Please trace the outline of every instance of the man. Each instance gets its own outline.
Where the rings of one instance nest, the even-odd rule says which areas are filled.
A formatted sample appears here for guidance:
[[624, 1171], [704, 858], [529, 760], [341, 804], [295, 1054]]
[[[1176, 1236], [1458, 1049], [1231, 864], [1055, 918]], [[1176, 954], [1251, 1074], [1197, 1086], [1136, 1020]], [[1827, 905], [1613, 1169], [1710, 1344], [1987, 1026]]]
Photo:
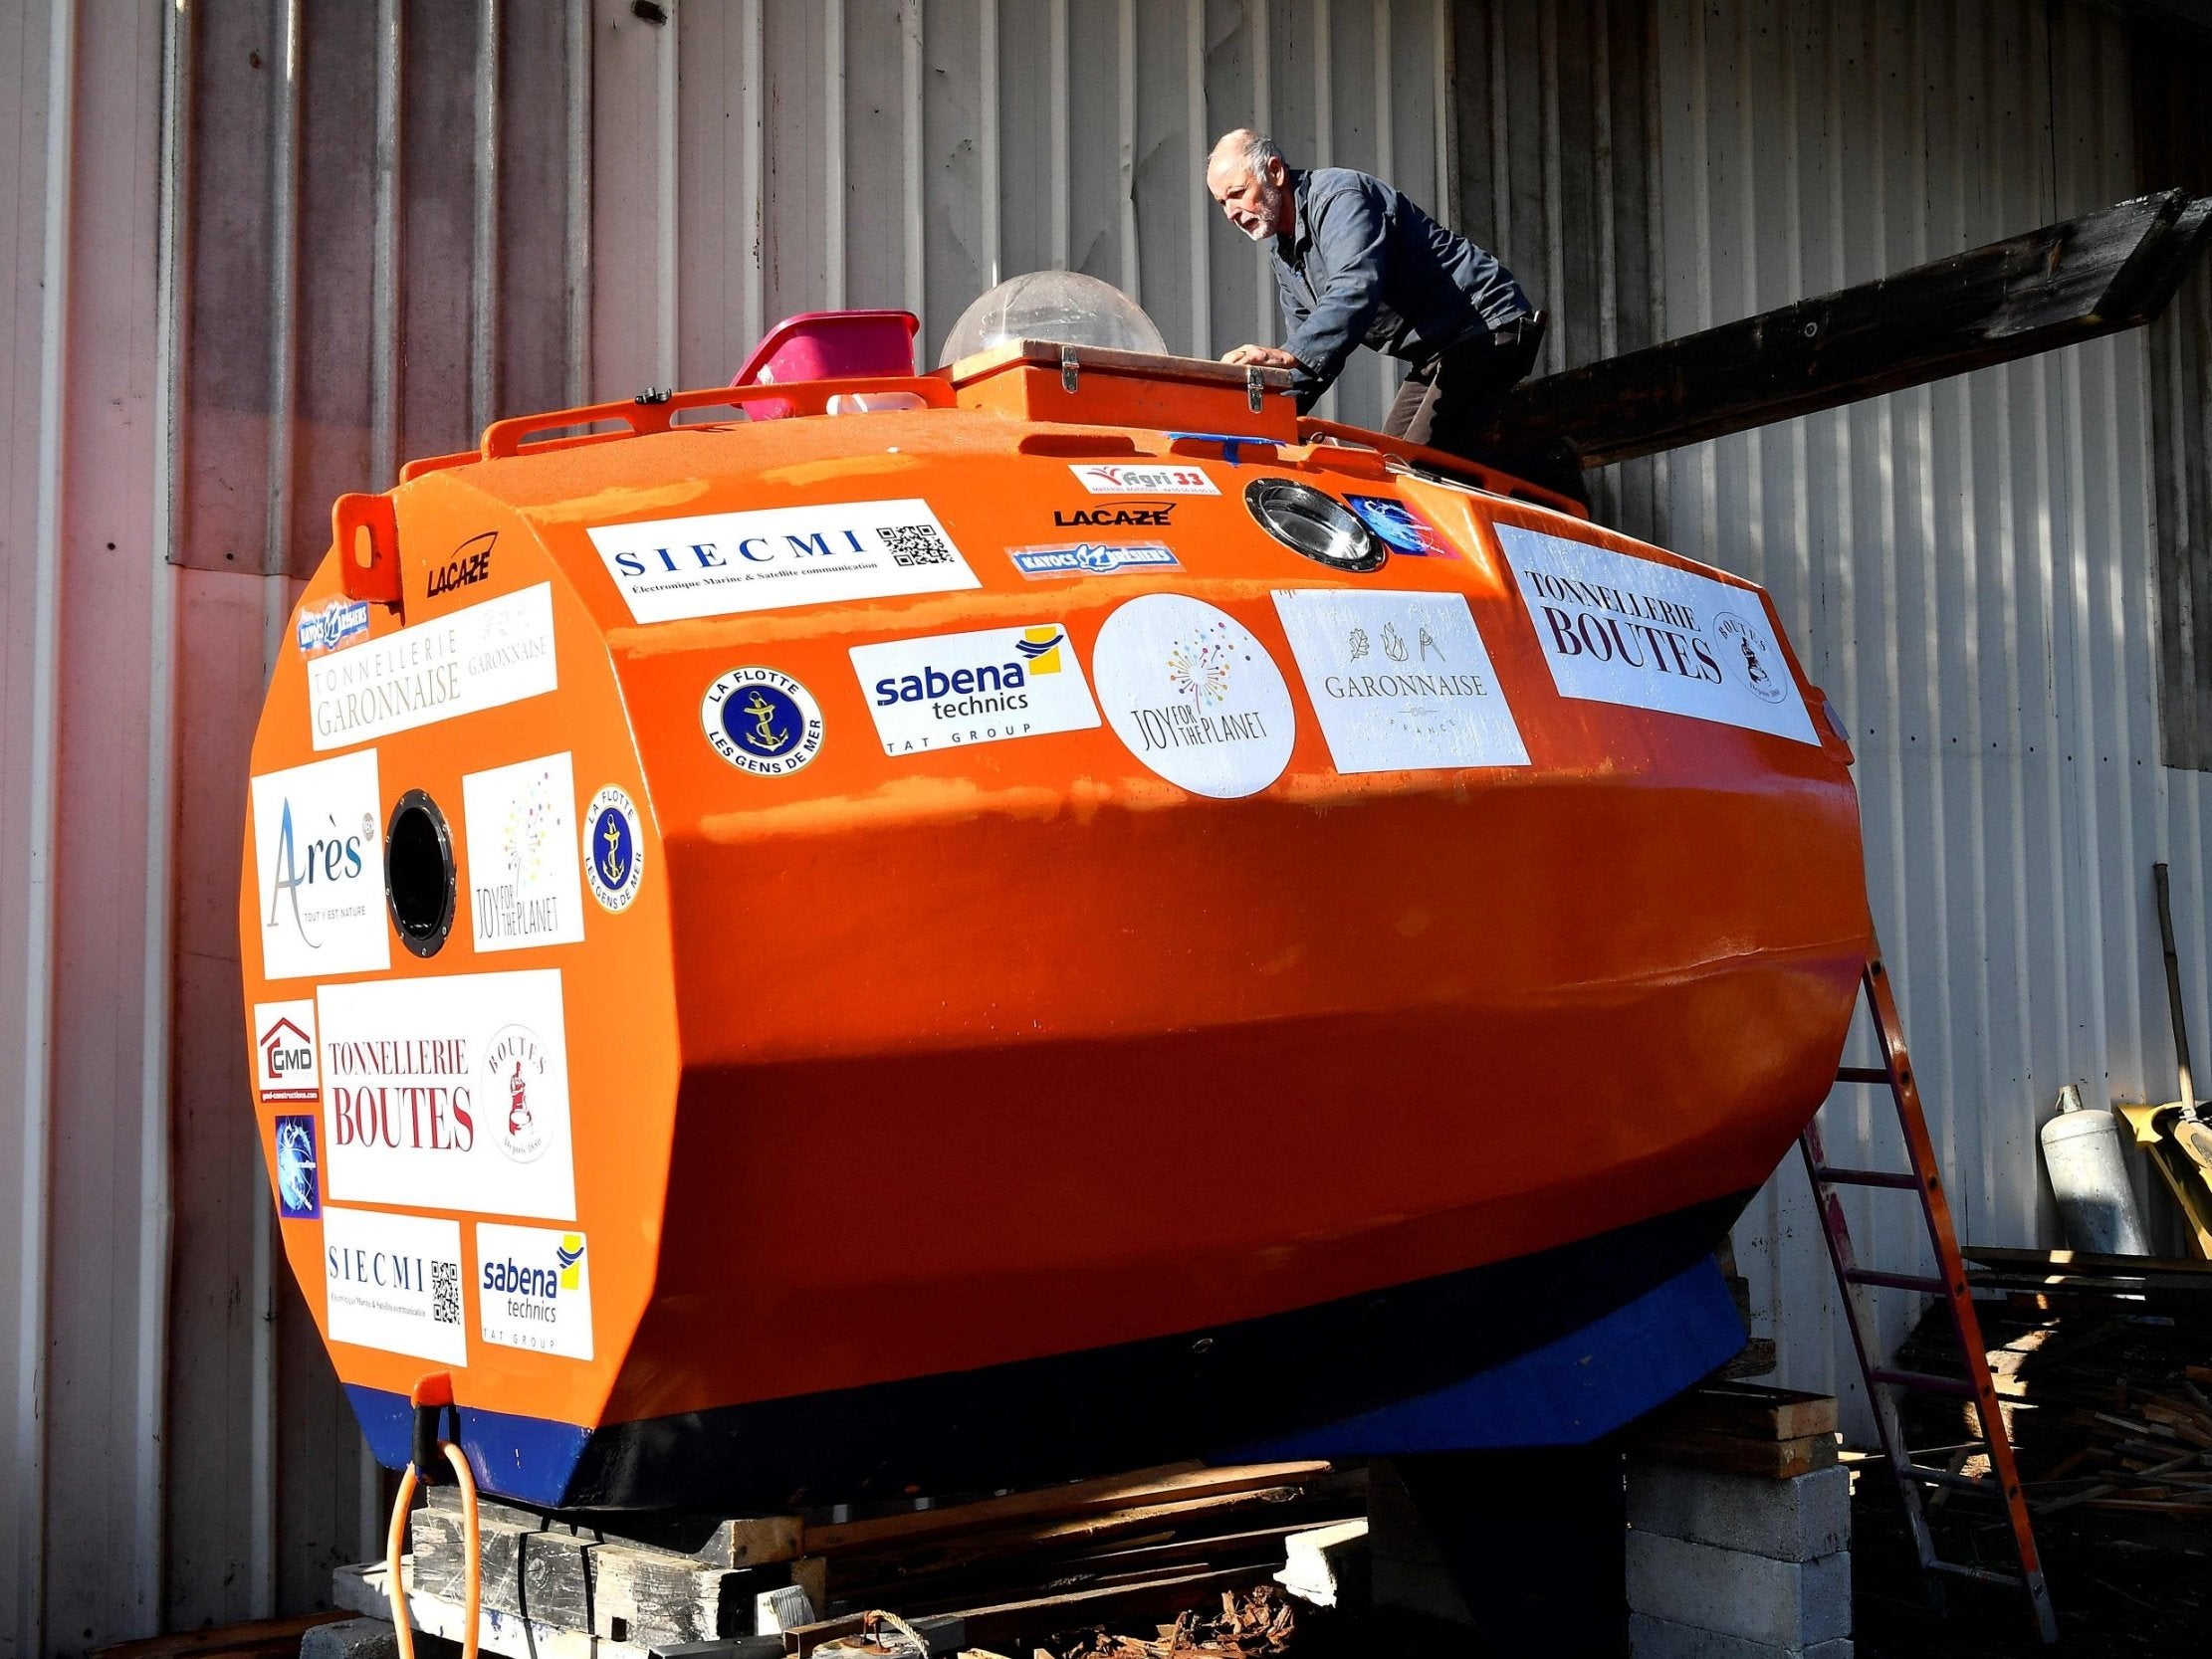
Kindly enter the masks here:
[[1413, 365], [1384, 423], [1384, 433], [1464, 456], [1533, 363], [1545, 325], [1512, 275], [1491, 254], [1441, 227], [1404, 194], [1374, 176], [1347, 169], [1290, 170], [1275, 142], [1246, 128], [1220, 138], [1209, 159], [1205, 183], [1227, 217], [1254, 242], [1268, 243], [1287, 334], [1283, 348], [1246, 343], [1224, 354], [1223, 362], [1291, 370], [1298, 409], [1303, 413], [1330, 386], [1361, 342], [1404, 359]]

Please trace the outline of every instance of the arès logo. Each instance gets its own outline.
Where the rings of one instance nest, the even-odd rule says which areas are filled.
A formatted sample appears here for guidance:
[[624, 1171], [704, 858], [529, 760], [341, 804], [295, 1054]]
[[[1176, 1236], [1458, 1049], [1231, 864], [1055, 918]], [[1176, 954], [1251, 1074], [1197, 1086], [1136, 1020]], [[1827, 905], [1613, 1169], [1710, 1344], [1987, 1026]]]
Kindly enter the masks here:
[[319, 1097], [320, 1070], [317, 1050], [315, 1004], [309, 999], [255, 1005], [257, 1089], [263, 1099], [273, 1101], [312, 1101]]
[[532, 1163], [544, 1153], [549, 1142], [548, 1132], [538, 1123], [530, 1092], [542, 1084], [548, 1071], [547, 1057], [537, 1034], [523, 1025], [506, 1025], [492, 1036], [483, 1066], [493, 1098], [502, 1113], [499, 1139], [502, 1149], [515, 1163]]
[[251, 784], [263, 973], [272, 979], [383, 969], [389, 965], [388, 928], [383, 907], [376, 753], [370, 750], [253, 777]]

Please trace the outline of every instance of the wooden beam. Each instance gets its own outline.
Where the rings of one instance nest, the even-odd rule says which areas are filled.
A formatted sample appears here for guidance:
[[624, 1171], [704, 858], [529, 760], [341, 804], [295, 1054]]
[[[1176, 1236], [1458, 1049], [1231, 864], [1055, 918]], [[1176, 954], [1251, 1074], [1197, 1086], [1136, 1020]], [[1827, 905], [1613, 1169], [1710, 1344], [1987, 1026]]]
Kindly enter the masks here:
[[1489, 437], [1499, 450], [1522, 454], [1564, 438], [1574, 443], [1588, 469], [1734, 433], [2138, 326], [2154, 318], [2170, 299], [2212, 227], [2212, 200], [2169, 189], [1862, 285], [1525, 384], [1511, 395]]

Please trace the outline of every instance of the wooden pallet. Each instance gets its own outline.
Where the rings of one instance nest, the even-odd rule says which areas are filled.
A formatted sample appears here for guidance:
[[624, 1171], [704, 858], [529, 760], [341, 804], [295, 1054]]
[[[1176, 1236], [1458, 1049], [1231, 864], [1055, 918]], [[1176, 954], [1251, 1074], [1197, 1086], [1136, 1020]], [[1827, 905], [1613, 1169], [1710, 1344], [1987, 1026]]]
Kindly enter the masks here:
[[[1290, 1535], [1365, 1513], [1365, 1474], [1304, 1462], [1216, 1468], [1188, 1465], [841, 1521], [796, 1515], [704, 1521], [561, 1517], [486, 1500], [479, 1508], [479, 1559], [485, 1648], [521, 1659], [611, 1659], [674, 1643], [732, 1640], [785, 1628], [790, 1588], [802, 1590], [808, 1612], [782, 1645], [796, 1655], [851, 1629], [850, 1614], [883, 1604], [950, 1629], [1006, 1631], [1031, 1619], [1043, 1631], [1217, 1602], [1222, 1589], [1263, 1584], [1283, 1563]], [[434, 1488], [414, 1517], [408, 1586], [418, 1629], [459, 1637], [466, 1561], [460, 1501], [451, 1488]], [[340, 1597], [363, 1612], [384, 1610], [381, 1567], [360, 1567], [341, 1576]]]

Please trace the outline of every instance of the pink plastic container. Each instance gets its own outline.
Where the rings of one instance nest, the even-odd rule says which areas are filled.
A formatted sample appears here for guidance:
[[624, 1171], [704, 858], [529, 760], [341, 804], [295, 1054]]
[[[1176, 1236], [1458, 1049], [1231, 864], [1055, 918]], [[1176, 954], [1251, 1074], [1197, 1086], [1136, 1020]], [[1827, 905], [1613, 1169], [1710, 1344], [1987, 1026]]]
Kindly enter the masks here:
[[[920, 322], [913, 313], [895, 310], [855, 310], [792, 314], [766, 332], [731, 384], [736, 387], [853, 377], [913, 375], [914, 343]], [[753, 420], [785, 418], [793, 411], [787, 400], [768, 398], [741, 401], [740, 405]]]

